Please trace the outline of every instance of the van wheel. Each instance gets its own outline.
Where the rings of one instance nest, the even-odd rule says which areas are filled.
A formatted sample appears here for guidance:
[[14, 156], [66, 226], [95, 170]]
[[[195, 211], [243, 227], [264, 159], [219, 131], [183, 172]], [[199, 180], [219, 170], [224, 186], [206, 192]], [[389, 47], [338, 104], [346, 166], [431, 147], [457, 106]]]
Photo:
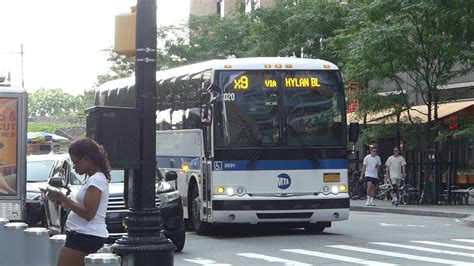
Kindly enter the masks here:
[[197, 186], [196, 185], [193, 189], [192, 197], [191, 212], [192, 217], [193, 227], [195, 231], [198, 235], [205, 235], [209, 234], [210, 229], [210, 225], [208, 223], [201, 221], [200, 213], [201, 205], [201, 201], [199, 198], [199, 194]]

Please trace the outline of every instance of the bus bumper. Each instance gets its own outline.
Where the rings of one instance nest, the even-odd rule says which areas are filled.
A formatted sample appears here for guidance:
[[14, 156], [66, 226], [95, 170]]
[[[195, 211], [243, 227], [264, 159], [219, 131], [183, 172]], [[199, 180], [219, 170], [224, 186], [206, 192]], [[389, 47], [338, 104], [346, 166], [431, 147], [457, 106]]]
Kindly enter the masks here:
[[223, 200], [214, 200], [212, 204], [212, 212], [208, 214], [208, 222], [213, 223], [248, 223], [252, 224], [265, 223], [289, 223], [293, 222], [298, 223], [311, 223], [347, 220], [349, 216], [349, 198], [335, 198], [331, 199], [320, 199], [270, 200]]

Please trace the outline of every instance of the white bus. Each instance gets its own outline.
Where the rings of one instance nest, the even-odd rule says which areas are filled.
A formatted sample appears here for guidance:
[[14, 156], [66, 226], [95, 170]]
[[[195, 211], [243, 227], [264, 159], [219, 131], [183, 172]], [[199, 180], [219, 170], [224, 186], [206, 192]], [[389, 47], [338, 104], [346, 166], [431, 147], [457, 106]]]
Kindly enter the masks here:
[[[157, 106], [157, 166], [162, 171], [173, 169], [178, 172], [178, 179], [174, 182], [183, 200], [184, 216], [199, 234], [211, 233], [213, 224], [243, 224], [280, 223], [286, 226], [300, 226], [311, 232], [321, 232], [333, 222], [348, 219], [349, 209], [347, 162], [347, 138], [346, 109], [343, 83], [340, 70], [332, 63], [316, 59], [288, 58], [242, 58], [238, 59], [214, 60], [156, 72]], [[98, 90], [96, 96], [96, 105], [135, 107], [134, 77], [106, 83]], [[357, 139], [357, 133], [353, 133], [351, 140]]]

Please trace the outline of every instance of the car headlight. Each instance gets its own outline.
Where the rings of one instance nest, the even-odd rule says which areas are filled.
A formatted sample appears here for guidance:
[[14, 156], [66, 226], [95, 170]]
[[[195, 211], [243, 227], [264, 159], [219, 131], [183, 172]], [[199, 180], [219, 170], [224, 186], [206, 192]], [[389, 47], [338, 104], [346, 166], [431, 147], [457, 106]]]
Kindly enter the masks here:
[[156, 190], [157, 194], [166, 193], [170, 192], [175, 191], [175, 190], [172, 185], [167, 182], [161, 181], [163, 182], [158, 182], [160, 183], [156, 185]]
[[178, 191], [171, 191], [173, 192], [162, 193], [157, 195], [160, 200], [161, 204], [163, 204], [167, 202], [173, 201], [174, 200], [179, 199], [180, 196]]
[[39, 201], [41, 198], [41, 193], [39, 192], [27, 192], [26, 195], [26, 199], [28, 200], [35, 201]]

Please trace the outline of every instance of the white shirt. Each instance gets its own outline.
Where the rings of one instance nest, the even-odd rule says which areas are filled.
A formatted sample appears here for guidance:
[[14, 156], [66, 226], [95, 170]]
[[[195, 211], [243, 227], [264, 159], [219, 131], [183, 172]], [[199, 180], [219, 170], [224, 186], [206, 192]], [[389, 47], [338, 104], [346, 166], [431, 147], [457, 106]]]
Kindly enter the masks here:
[[381, 160], [379, 156], [377, 155], [373, 156], [370, 154], [364, 158], [363, 163], [366, 167], [365, 170], [365, 176], [367, 177], [378, 178], [378, 170], [377, 166], [380, 166], [381, 164]]
[[402, 166], [406, 165], [406, 162], [402, 155], [395, 156], [393, 155], [389, 157], [386, 162], [386, 165], [389, 169], [389, 175], [391, 179], [401, 179], [402, 177]]
[[88, 178], [86, 182], [79, 190], [75, 196], [75, 201], [83, 205], [86, 191], [90, 186], [94, 186], [101, 191], [101, 196], [99, 205], [96, 214], [92, 220], [88, 221], [86, 219], [82, 218], [75, 213], [71, 211], [68, 216], [66, 223], [66, 225], [69, 231], [75, 231], [79, 233], [91, 235], [106, 238], [108, 237], [108, 232], [106, 226], [105, 220], [109, 195], [109, 190], [108, 181], [105, 176], [102, 172], [98, 172]]

